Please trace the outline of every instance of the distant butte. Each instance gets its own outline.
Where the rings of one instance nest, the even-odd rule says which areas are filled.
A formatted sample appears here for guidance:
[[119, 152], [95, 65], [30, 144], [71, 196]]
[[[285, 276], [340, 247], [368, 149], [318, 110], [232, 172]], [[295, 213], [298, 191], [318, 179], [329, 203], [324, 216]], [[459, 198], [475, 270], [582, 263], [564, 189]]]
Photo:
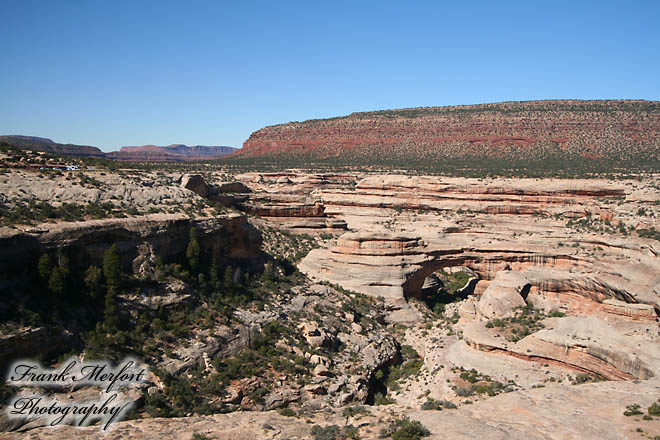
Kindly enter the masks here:
[[151, 145], [122, 147], [120, 151], [105, 153], [96, 147], [57, 143], [50, 139], [30, 136], [9, 135], [0, 137], [0, 146], [7, 146], [27, 150], [43, 151], [49, 153], [73, 156], [106, 158], [123, 161], [158, 162], [172, 162], [213, 159], [234, 153], [237, 149], [229, 146], [205, 146], [201, 145], [191, 146], [180, 144], [175, 144], [168, 146], [161, 146]]

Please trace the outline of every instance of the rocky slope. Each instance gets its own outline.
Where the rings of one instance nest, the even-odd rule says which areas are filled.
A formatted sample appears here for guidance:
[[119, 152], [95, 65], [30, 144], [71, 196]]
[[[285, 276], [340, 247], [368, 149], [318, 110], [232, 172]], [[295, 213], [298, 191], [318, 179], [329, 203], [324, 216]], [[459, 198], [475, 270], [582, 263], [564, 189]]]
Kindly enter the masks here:
[[657, 161], [660, 156], [660, 103], [655, 101], [591, 101], [565, 100], [516, 102], [448, 107], [434, 107], [354, 113], [347, 116], [288, 123], [266, 127], [253, 133], [239, 152], [239, 158], [280, 155], [361, 163], [381, 163], [385, 160], [397, 160], [395, 167], [430, 160], [473, 159], [535, 160], [553, 158], [569, 158], [582, 160], [607, 159], [618, 161], [648, 158]]

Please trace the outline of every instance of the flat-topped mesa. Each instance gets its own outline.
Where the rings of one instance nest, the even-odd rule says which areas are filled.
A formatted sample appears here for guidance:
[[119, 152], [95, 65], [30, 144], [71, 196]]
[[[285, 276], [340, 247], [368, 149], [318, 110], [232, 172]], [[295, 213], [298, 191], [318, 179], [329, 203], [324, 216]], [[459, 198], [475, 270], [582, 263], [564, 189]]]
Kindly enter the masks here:
[[577, 99], [548, 101], [511, 102], [464, 106], [416, 108], [355, 113], [345, 116], [288, 123], [266, 127], [253, 133], [238, 153], [239, 157], [282, 155], [317, 159], [342, 160], [358, 163], [378, 163], [382, 160], [395, 159], [409, 163], [422, 163], [429, 160], [473, 159], [482, 161], [491, 159], [520, 160], [576, 159], [586, 161], [602, 159], [621, 160], [650, 158], [656, 160], [660, 147], [660, 102], [653, 101], [615, 100], [582, 101]]

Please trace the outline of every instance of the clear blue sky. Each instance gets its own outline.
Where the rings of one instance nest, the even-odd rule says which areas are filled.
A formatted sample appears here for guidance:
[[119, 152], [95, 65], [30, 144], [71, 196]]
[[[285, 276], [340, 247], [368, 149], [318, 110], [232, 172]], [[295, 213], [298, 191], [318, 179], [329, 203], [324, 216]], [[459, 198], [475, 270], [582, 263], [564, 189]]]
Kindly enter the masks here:
[[56, 141], [100, 146], [105, 152], [127, 145], [178, 143], [240, 146], [252, 131], [267, 125], [379, 109], [557, 98], [625, 98], [660, 99], [660, 1], [449, 1], [247, 1], [58, 1], [0, 0], [0, 16], [3, 24], [0, 39], [0, 134], [20, 134], [50, 137]]

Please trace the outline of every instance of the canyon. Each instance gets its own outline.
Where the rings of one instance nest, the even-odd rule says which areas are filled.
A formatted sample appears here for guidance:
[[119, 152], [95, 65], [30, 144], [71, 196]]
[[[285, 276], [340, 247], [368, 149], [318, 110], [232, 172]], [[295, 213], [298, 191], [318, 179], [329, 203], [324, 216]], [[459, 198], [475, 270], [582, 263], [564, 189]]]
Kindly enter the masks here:
[[[313, 438], [312, 425], [358, 430], [361, 439], [379, 438], [381, 430], [405, 416], [423, 423], [435, 438], [563, 438], [644, 438], [660, 434], [660, 419], [623, 415], [629, 405], [651, 406], [659, 396], [660, 352], [658, 318], [660, 311], [660, 177], [656, 174], [579, 179], [482, 177], [478, 178], [356, 171], [326, 172], [295, 168], [274, 172], [199, 167], [199, 171], [93, 170], [59, 173], [10, 170], [0, 176], [2, 205], [24, 217], [4, 217], [0, 238], [1, 289], [6, 298], [0, 347], [0, 362], [37, 353], [53, 360], [71, 351], [84, 355], [98, 344], [88, 333], [99, 312], [76, 307], [66, 313], [48, 283], [32, 279], [43, 254], [83, 272], [90, 266], [103, 268], [108, 250], [114, 244], [127, 281], [115, 301], [124, 326], [116, 338], [137, 342], [153, 372], [143, 389], [126, 391], [136, 405], [135, 419], [115, 423], [112, 434], [141, 438], [204, 435], [210, 438]], [[48, 429], [39, 421], [13, 422], [0, 417], [4, 438], [93, 438], [99, 427]], [[203, 405], [178, 408], [178, 390], [188, 387], [226, 414], [206, 413]], [[24, 310], [46, 295], [58, 318], [41, 322]], [[205, 260], [197, 272], [189, 259], [193, 235]], [[67, 221], [58, 211], [73, 205], [80, 207], [79, 217]], [[233, 290], [252, 296], [227, 302]], [[272, 358], [262, 370], [251, 370], [267, 356]], [[94, 218], [97, 206], [105, 206], [105, 215]], [[157, 405], [171, 405], [169, 414]], [[77, 325], [65, 324], [73, 315]]]

